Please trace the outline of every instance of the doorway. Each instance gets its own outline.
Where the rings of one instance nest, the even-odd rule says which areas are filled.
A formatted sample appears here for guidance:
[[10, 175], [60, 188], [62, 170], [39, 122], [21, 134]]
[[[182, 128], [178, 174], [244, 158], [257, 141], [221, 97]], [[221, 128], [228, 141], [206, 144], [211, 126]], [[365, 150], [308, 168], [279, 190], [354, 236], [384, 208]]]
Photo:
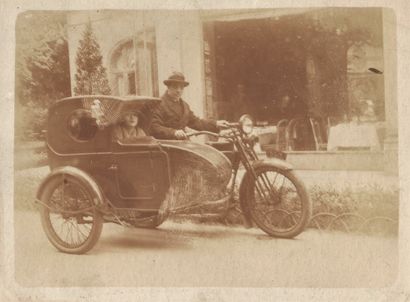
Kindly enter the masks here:
[[292, 118], [296, 116], [307, 114], [307, 96], [306, 53], [301, 35], [298, 31], [303, 31], [295, 16], [286, 16], [279, 19], [271, 18], [233, 21], [221, 21], [207, 22], [204, 28], [206, 44], [211, 54], [209, 65], [213, 72], [209, 75], [213, 83], [212, 87], [214, 91], [212, 98], [213, 106], [213, 116], [230, 120], [236, 120], [241, 114], [250, 113], [256, 121], [271, 124], [283, 118]]

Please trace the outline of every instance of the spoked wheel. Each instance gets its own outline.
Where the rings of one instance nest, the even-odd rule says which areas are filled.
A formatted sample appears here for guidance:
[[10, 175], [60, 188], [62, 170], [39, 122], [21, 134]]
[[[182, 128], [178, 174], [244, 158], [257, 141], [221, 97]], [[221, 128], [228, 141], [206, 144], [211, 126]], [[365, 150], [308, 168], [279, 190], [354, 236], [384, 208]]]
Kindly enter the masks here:
[[312, 206], [305, 188], [292, 171], [284, 171], [271, 166], [263, 166], [255, 169], [256, 180], [249, 176], [248, 183], [246, 201], [246, 205], [248, 212], [255, 223], [259, 227], [268, 234], [272, 236], [284, 238], [291, 238], [301, 233], [305, 228], [309, 222], [312, 210]]
[[87, 253], [97, 242], [101, 234], [103, 222], [102, 216], [93, 205], [93, 201], [94, 195], [83, 183], [71, 176], [66, 175], [64, 176], [55, 178], [48, 183], [40, 198], [43, 203], [40, 210], [41, 219], [43, 228], [50, 242], [59, 250], [66, 253], [75, 254]]

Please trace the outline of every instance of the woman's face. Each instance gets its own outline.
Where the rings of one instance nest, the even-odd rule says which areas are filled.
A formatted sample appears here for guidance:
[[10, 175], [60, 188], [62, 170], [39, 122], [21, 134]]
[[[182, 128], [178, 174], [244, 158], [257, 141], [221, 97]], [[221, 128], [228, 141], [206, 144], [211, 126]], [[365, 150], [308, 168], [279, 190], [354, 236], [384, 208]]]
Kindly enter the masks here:
[[124, 116], [125, 125], [128, 127], [136, 127], [138, 124], [138, 116], [134, 113], [129, 113]]

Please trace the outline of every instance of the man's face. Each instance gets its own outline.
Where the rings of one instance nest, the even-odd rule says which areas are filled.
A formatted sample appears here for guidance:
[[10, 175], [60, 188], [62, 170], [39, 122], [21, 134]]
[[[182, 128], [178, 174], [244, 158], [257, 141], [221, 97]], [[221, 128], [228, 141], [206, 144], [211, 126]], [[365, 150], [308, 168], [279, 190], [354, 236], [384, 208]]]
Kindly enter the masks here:
[[184, 85], [180, 84], [172, 84], [168, 86], [168, 95], [174, 100], [180, 100], [178, 99], [182, 96], [184, 88]]

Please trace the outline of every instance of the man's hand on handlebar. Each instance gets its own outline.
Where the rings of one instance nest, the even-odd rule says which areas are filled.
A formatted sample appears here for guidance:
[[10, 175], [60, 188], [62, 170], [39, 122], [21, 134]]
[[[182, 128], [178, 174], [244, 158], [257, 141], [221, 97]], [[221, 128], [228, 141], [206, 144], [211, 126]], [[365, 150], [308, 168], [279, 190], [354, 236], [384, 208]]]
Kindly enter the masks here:
[[176, 139], [180, 140], [184, 140], [188, 139], [187, 135], [184, 130], [179, 129], [181, 130], [176, 130], [174, 134], [176, 138]]
[[230, 127], [230, 123], [228, 121], [224, 120], [219, 120], [217, 121], [216, 122], [216, 126], [220, 129], [225, 129]]
[[233, 131], [232, 133], [232, 129], [224, 129], [220, 131], [219, 134], [221, 136], [228, 136], [232, 135]]

